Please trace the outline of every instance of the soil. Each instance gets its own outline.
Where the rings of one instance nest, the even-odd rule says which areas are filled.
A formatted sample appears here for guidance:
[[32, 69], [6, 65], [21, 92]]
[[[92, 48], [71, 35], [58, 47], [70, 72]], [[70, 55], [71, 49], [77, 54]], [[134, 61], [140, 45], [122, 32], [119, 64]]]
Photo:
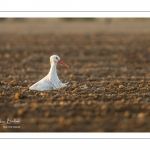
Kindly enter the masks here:
[[[117, 34], [103, 34], [97, 33], [82, 34], [79, 33], [75, 34], [0, 34], [0, 88], [0, 122], [8, 120], [19, 120], [19, 124], [6, 123], [0, 125], [0, 131], [3, 132], [149, 132], [150, 130], [150, 44], [150, 34], [135, 34], [137, 33]], [[61, 59], [65, 61], [72, 68], [68, 69], [58, 64], [57, 68], [58, 76], [62, 82], [69, 82], [68, 86], [61, 89], [41, 92], [37, 91], [32, 91], [28, 89], [32, 84], [38, 81], [48, 73], [50, 68], [49, 57], [54, 54], [59, 55]]]

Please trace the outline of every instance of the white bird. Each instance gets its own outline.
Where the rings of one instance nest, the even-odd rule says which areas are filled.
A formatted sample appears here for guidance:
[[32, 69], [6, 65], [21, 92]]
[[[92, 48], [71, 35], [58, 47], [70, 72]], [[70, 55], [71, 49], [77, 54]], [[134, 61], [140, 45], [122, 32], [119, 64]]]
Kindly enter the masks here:
[[50, 58], [50, 62], [51, 66], [49, 73], [42, 79], [36, 83], [32, 85], [29, 89], [32, 90], [42, 91], [46, 90], [50, 90], [54, 89], [61, 88], [67, 85], [69, 83], [62, 83], [59, 79], [57, 74], [56, 65], [57, 67], [57, 62], [63, 65], [68, 68], [70, 67], [64, 62], [65, 61], [60, 60], [60, 57], [56, 55], [52, 55]]

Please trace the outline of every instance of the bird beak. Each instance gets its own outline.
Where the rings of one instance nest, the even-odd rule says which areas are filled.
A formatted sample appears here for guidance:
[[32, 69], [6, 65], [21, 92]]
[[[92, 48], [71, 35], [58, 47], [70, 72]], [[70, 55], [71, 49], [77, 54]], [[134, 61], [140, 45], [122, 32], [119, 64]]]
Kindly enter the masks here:
[[58, 60], [58, 64], [59, 63], [68, 68], [70, 68], [64, 61], [60, 60]]

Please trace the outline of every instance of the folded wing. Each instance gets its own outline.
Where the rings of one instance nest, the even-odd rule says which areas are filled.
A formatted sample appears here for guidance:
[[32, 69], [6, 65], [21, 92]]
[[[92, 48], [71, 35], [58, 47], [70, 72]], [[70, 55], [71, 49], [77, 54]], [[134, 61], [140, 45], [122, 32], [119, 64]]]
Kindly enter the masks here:
[[35, 90], [42, 91], [55, 89], [55, 86], [51, 83], [47, 77], [45, 77], [39, 81], [31, 86], [29, 89], [31, 90]]

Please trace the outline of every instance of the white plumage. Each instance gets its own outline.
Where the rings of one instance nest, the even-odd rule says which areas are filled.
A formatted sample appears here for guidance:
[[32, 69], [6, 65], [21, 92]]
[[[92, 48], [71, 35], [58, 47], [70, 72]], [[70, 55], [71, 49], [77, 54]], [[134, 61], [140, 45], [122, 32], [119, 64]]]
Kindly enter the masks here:
[[60, 57], [56, 55], [52, 55], [50, 58], [50, 62], [51, 66], [49, 73], [42, 79], [36, 83], [32, 85], [29, 89], [32, 90], [42, 91], [46, 90], [50, 90], [54, 89], [61, 88], [67, 85], [69, 83], [62, 83], [59, 79], [57, 73], [56, 66], [57, 68], [57, 62], [69, 68], [69, 67], [66, 63], [61, 60], [60, 61]]

